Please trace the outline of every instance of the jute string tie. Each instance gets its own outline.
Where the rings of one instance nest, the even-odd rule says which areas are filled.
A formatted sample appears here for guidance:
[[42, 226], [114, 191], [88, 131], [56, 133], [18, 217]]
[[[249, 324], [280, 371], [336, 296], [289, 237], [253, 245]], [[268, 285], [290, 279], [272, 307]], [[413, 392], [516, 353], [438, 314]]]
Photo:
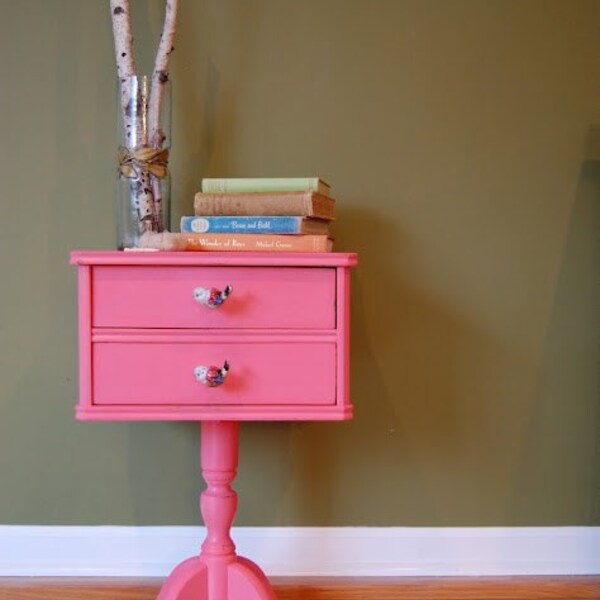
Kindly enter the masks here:
[[143, 173], [149, 173], [153, 176], [160, 179], [164, 178], [169, 174], [168, 165], [169, 149], [159, 149], [146, 146], [142, 146], [131, 149], [119, 146], [119, 172], [121, 176], [131, 179], [139, 179]]

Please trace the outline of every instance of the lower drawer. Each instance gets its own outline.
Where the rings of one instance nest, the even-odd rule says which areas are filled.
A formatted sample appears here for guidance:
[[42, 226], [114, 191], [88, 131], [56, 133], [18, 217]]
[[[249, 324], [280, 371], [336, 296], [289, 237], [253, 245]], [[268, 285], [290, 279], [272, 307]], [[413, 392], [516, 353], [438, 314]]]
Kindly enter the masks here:
[[[206, 343], [190, 342], [165, 343], [161, 342], [101, 342], [93, 344], [92, 355], [93, 382], [92, 387], [92, 404], [100, 405], [334, 405], [335, 401], [336, 346], [334, 342], [295, 342]], [[197, 366], [222, 366], [226, 359], [231, 364], [229, 373], [222, 386], [210, 388], [197, 381], [193, 373]]]

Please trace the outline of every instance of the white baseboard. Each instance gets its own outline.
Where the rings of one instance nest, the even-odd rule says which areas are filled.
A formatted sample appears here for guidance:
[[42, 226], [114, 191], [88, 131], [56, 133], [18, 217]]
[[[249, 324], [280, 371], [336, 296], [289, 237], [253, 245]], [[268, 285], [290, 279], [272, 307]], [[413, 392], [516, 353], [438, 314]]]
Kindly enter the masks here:
[[[232, 531], [238, 554], [256, 561], [269, 576], [479, 576], [600, 574], [600, 527], [514, 528], [355, 528], [241, 527]], [[205, 532], [202, 527], [26, 526], [0, 526], [0, 576], [59, 576], [164, 577], [182, 560], [197, 554]]]

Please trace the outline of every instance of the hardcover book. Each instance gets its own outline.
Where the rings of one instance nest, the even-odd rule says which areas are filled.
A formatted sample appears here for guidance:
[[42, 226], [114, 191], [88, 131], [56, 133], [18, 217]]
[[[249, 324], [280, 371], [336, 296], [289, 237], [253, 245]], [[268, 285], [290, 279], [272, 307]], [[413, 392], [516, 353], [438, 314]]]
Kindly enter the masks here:
[[330, 191], [330, 186], [318, 177], [303, 177], [301, 178], [203, 178], [201, 185], [201, 190], [205, 193], [234, 193], [257, 192], [275, 192], [294, 191], [315, 192], [325, 195], [329, 195]]
[[216, 216], [220, 215], [239, 216], [243, 215], [248, 216], [309, 216], [332, 221], [334, 214], [335, 200], [328, 196], [311, 192], [245, 193], [228, 194], [206, 193], [199, 192], [194, 197], [194, 213], [198, 216]]
[[186, 233], [241, 233], [264, 234], [320, 234], [327, 235], [329, 231], [328, 221], [308, 217], [294, 216], [224, 216], [185, 216], [181, 218], [180, 231]]
[[187, 250], [196, 251], [222, 251], [258, 252], [262, 251], [269, 252], [332, 252], [333, 240], [326, 235], [297, 235], [253, 234], [183, 233], [172, 234], [177, 236], [180, 240], [184, 240], [187, 245]]

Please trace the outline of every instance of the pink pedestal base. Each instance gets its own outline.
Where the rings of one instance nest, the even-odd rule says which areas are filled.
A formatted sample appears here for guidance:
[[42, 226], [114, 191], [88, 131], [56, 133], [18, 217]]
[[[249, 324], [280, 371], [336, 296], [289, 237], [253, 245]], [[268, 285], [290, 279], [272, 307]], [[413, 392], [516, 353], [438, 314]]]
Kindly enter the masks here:
[[238, 466], [239, 423], [230, 421], [207, 421], [201, 423], [201, 469], [208, 488], [201, 494], [201, 511], [207, 531], [200, 555], [189, 559], [178, 565], [168, 577], [160, 592], [157, 600], [277, 600], [268, 580], [260, 568], [248, 559], [236, 555], [235, 546], [230, 536], [230, 530], [237, 508], [237, 494], [231, 487]]

